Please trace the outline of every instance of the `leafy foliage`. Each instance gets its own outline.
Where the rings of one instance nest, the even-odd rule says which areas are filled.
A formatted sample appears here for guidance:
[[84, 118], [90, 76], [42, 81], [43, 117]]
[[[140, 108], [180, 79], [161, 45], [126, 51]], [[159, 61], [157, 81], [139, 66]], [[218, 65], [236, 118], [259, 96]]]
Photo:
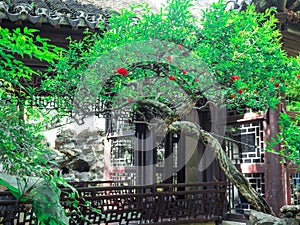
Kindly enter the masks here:
[[[13, 193], [17, 193], [16, 197], [23, 201], [29, 201], [24, 197], [29, 195], [26, 189], [16, 187], [12, 188], [11, 183], [15, 179], [22, 183], [28, 184], [26, 177], [30, 176], [43, 181], [45, 186], [40, 186], [44, 191], [47, 186], [49, 195], [53, 190], [57, 190], [57, 184], [63, 184], [67, 185], [57, 172], [50, 168], [50, 164], [53, 163], [50, 159], [51, 153], [44, 138], [41, 133], [44, 127], [42, 123], [29, 124], [24, 120], [25, 112], [25, 103], [29, 101], [36, 90], [31, 87], [26, 85], [26, 82], [31, 81], [32, 77], [41, 75], [43, 71], [35, 71], [24, 63], [22, 59], [27, 58], [31, 58], [42, 61], [46, 63], [54, 63], [60, 56], [61, 49], [52, 45], [48, 44], [47, 39], [42, 38], [37, 34], [37, 30], [29, 29], [25, 27], [22, 31], [19, 27], [11, 31], [5, 28], [0, 27], [0, 95], [0, 148], [1, 172], [1, 184], [9, 188]], [[33, 191], [30, 196], [33, 208], [40, 220], [41, 224], [65, 224], [65, 221], [59, 222], [65, 218], [64, 214], [56, 215], [55, 218], [45, 212], [46, 208], [37, 201], [34, 200], [45, 198], [46, 195], [38, 194], [37, 188], [28, 188]], [[61, 206], [56, 204], [55, 209], [62, 213]], [[60, 195], [53, 195], [52, 197], [57, 199]], [[30, 108], [27, 108], [27, 114], [31, 113]], [[7, 179], [10, 175], [14, 176]]]
[[20, 119], [21, 115], [16, 106], [11, 108], [12, 104], [11, 106], [2, 107], [0, 114], [1, 119], [0, 128], [1, 129], [0, 136], [0, 143], [1, 153], [0, 157], [4, 171], [20, 176], [29, 175], [37, 175], [42, 176], [47, 173], [48, 175], [46, 166], [49, 162], [48, 160], [51, 153], [50, 149], [45, 145], [45, 141], [40, 133], [42, 128], [37, 126], [39, 125], [27, 124], [22, 120]]
[[[291, 73], [297, 68], [289, 66], [289, 60], [285, 52], [281, 48], [280, 37], [280, 32], [276, 28], [275, 10], [272, 8], [268, 9], [263, 13], [256, 13], [254, 4], [249, 6], [246, 11], [237, 11], [233, 10], [229, 11], [224, 10], [224, 6], [217, 4], [211, 9], [207, 9], [202, 20], [203, 27], [200, 42], [197, 48], [200, 54], [209, 65], [220, 83], [225, 86], [224, 90], [228, 100], [228, 105], [237, 108], [242, 106], [254, 109], [264, 109], [268, 107], [274, 108], [280, 100], [279, 92], [284, 92], [286, 88], [285, 84], [290, 78]], [[231, 79], [237, 75], [240, 79], [233, 80]]]
[[[131, 9], [124, 9], [120, 14], [113, 14], [109, 21], [109, 27], [101, 27], [106, 31], [102, 34], [92, 34], [86, 31], [86, 37], [80, 42], [71, 40], [70, 47], [60, 58], [60, 49], [50, 45], [33, 30], [28, 29], [11, 31], [0, 28], [1, 47], [0, 78], [1, 118], [0, 131], [0, 147], [4, 170], [17, 176], [36, 175], [58, 183], [63, 181], [47, 167], [49, 152], [42, 140], [37, 125], [24, 124], [17, 112], [26, 96], [34, 94], [35, 90], [21, 85], [20, 79], [28, 79], [38, 74], [15, 57], [32, 57], [50, 63], [55, 62], [54, 67], [57, 75], [44, 80], [42, 89], [50, 95], [46, 99], [59, 98], [70, 111], [75, 103], [79, 114], [90, 113], [86, 111], [90, 103], [100, 100], [104, 104], [103, 113], [109, 108], [121, 110], [128, 106], [136, 110], [141, 108], [140, 102], [154, 110], [150, 103], [154, 102], [166, 111], [169, 110], [173, 118], [166, 122], [170, 123], [180, 119], [178, 115], [187, 113], [186, 103], [192, 105], [201, 97], [223, 104], [228, 108], [252, 108], [258, 110], [275, 107], [280, 100], [281, 94], [286, 91], [286, 85], [290, 84], [299, 70], [299, 60], [291, 61], [281, 48], [279, 32], [276, 28], [275, 10], [269, 9], [264, 13], [256, 13], [254, 6], [249, 6], [246, 11], [225, 10], [226, 4], [221, 1], [204, 11], [202, 19], [193, 18], [190, 11], [191, 1], [170, 0], [165, 8], [158, 14], [152, 14], [146, 5], [135, 6]], [[143, 8], [144, 12], [141, 16], [132, 12], [134, 7]], [[291, 93], [296, 93], [296, 89], [290, 88]], [[290, 140], [286, 143], [294, 143]]]
[[25, 114], [24, 107], [26, 99], [33, 93], [31, 87], [24, 86], [24, 81], [31, 80], [32, 76], [39, 75], [40, 71], [36, 71], [23, 63], [22, 58], [28, 57], [43, 61], [46, 63], [52, 63], [59, 59], [62, 49], [56, 47], [48, 44], [47, 39], [42, 38], [37, 34], [37, 30], [29, 29], [25, 27], [22, 32], [19, 28], [11, 31], [6, 28], [0, 27], [0, 45], [1, 49], [0, 54], [1, 59], [0, 64], [0, 116], [1, 120], [0, 125], [0, 148], [1, 152], [0, 157], [4, 171], [21, 177], [26, 175], [29, 176], [50, 176], [50, 172], [46, 166], [49, 162], [49, 158], [50, 150], [48, 149], [41, 133], [43, 127], [39, 124], [29, 124], [24, 121]]
[[[39, 76], [39, 71], [36, 71], [24, 64], [24, 62], [20, 59], [25, 58], [33, 58], [42, 61], [46, 63], [53, 63], [54, 61], [59, 59], [59, 56], [62, 49], [52, 45], [48, 44], [47, 39], [40, 37], [37, 33], [38, 30], [30, 29], [26, 27], [22, 30], [19, 27], [11, 31], [7, 28], [0, 27], [0, 59], [1, 57], [0, 66], [0, 99], [4, 98], [5, 99], [9, 93], [12, 94], [12, 93], [19, 96], [24, 96], [24, 88], [20, 81], [30, 81], [33, 75]], [[26, 89], [27, 95], [31, 94], [32, 90], [27, 85]]]
[[[300, 166], [300, 156], [299, 152], [300, 146], [300, 141], [299, 143], [300, 138], [299, 117], [296, 117], [295, 120], [292, 120], [289, 115], [281, 113], [279, 122], [281, 130], [281, 132], [269, 143], [268, 150], [283, 157], [284, 161], [291, 161], [296, 164]], [[275, 145], [282, 145], [282, 147], [278, 152], [274, 150], [273, 150]]]
[[[300, 86], [300, 74], [299, 70], [295, 70], [288, 84], [287, 85], [287, 90], [286, 94], [287, 100], [287, 111], [300, 111], [300, 92], [299, 94]], [[296, 67], [299, 68], [300, 66], [300, 56], [296, 57], [298, 58], [291, 58], [290, 62], [290, 66]]]
[[20, 177], [12, 176], [5, 173], [0, 173], [0, 185], [6, 186], [11, 193], [17, 198], [27, 203], [29, 203], [33, 206], [33, 210], [39, 221], [43, 225], [63, 225], [68, 224], [68, 220], [60, 203], [60, 191], [54, 183], [48, 182], [41, 178], [37, 177], [26, 177], [28, 176]]
[[[221, 1], [204, 11], [201, 20], [192, 17], [189, 8], [193, 4], [189, 1], [175, 1], [169, 1], [166, 8], [157, 14], [152, 14], [146, 6], [143, 15], [136, 15], [130, 10], [123, 9], [121, 15], [115, 14], [109, 20], [110, 27], [103, 35], [93, 35], [89, 33], [83, 41], [79, 42], [72, 41], [68, 52], [63, 60], [56, 66], [59, 76], [54, 80], [49, 80], [44, 86], [46, 90], [57, 91], [63, 95], [74, 95], [78, 86], [84, 80], [90, 80], [90, 86], [94, 87], [93, 92], [97, 92], [93, 99], [99, 98], [105, 101], [115, 102], [114, 96], [122, 95], [123, 102], [127, 102], [125, 97], [136, 100], [136, 89], [130, 89], [134, 83], [150, 77], [160, 76], [163, 81], [150, 86], [154, 92], [145, 97], [161, 101], [165, 103], [167, 98], [159, 97], [154, 93], [163, 93], [167, 90], [172, 92], [171, 96], [176, 96], [183, 91], [193, 100], [204, 97], [215, 100], [221, 95], [225, 97], [224, 102], [228, 108], [250, 108], [260, 110], [264, 110], [269, 107], [274, 108], [280, 99], [292, 77], [292, 73], [299, 69], [299, 65], [292, 64], [286, 54], [281, 48], [280, 33], [276, 28], [275, 9], [269, 9], [262, 13], [257, 13], [253, 4], [245, 11], [225, 10], [226, 4]], [[129, 73], [125, 76], [117, 76], [117, 68], [125, 68]], [[207, 85], [203, 87], [203, 77], [208, 77], [205, 73], [210, 74], [211, 78]], [[155, 65], [162, 72], [158, 73], [153, 69], [149, 69], [150, 65]], [[106, 68], [96, 68], [96, 64], [105, 64]], [[139, 53], [139, 55], [128, 55], [130, 51]], [[160, 47], [156, 46], [158, 42], [165, 43]], [[209, 94], [207, 91], [209, 86], [211, 90]], [[144, 58], [140, 53], [144, 51]], [[176, 104], [169, 102], [169, 106]], [[151, 51], [157, 52], [151, 55]], [[214, 93], [220, 93], [216, 97]], [[85, 95], [90, 95], [91, 91]]]
[[[299, 84], [300, 58], [289, 58], [282, 49], [281, 42], [281, 35], [276, 26], [275, 9], [270, 7], [263, 13], [256, 12], [254, 5], [249, 5], [246, 11], [226, 10], [226, 3], [221, 0], [202, 12], [202, 18], [193, 18], [190, 11], [191, 1], [170, 0], [160, 13], [154, 15], [145, 5], [135, 6], [131, 9], [124, 9], [120, 15], [115, 14], [109, 19], [110, 28], [102, 27], [107, 31], [101, 35], [86, 33], [85, 39], [79, 42], [72, 41], [67, 54], [56, 66], [59, 75], [53, 80], [48, 79], [44, 86], [45, 90], [56, 91], [62, 96], [72, 96], [74, 106], [69, 104], [70, 111], [73, 106], [77, 107], [78, 114], [86, 112], [78, 106], [101, 100], [104, 104], [103, 113], [109, 108], [122, 111], [126, 107], [132, 107], [136, 110], [140, 101], [144, 99], [151, 99], [169, 106], [174, 109], [180, 105], [180, 101], [193, 103], [200, 98], [205, 98], [225, 105], [230, 109], [239, 109], [250, 108], [257, 111], [269, 108], [275, 108], [285, 94], [290, 97], [290, 106], [298, 108], [299, 104]], [[141, 6], [145, 9], [143, 15], [136, 15], [132, 9]]]

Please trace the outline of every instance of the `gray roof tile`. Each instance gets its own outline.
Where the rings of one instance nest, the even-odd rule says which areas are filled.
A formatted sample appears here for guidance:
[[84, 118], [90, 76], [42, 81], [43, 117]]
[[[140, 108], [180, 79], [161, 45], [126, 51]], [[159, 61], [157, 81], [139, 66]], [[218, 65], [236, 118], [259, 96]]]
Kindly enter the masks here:
[[107, 8], [105, 9], [91, 4], [79, 2], [75, 0], [0, 0], [0, 19], [8, 19], [14, 22], [21, 20], [27, 20], [35, 24], [38, 23], [49, 23], [54, 26], [60, 24], [65, 25], [69, 25], [73, 27], [81, 26], [86, 27], [93, 29], [97, 28], [99, 20], [101, 20], [106, 23], [112, 11]]

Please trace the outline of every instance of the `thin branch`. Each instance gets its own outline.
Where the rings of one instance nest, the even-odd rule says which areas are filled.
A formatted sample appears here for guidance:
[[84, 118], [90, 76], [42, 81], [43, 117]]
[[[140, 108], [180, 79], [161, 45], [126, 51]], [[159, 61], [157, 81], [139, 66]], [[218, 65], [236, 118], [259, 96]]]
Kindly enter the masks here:
[[217, 107], [217, 106], [214, 102], [210, 101], [207, 101], [203, 106], [199, 107], [192, 107], [195, 109], [200, 110], [204, 108], [207, 108], [205, 107], [209, 104], [212, 104]]

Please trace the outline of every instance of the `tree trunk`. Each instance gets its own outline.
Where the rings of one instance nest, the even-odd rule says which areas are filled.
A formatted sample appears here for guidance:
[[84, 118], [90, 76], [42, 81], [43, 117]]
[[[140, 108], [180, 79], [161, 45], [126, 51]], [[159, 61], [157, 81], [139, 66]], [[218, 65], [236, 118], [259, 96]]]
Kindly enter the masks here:
[[225, 152], [220, 144], [217, 139], [213, 137], [210, 133], [204, 130], [198, 125], [194, 123], [187, 121], [179, 121], [182, 115], [186, 115], [191, 109], [194, 105], [193, 101], [185, 103], [180, 107], [175, 110], [173, 110], [163, 103], [158, 102], [151, 100], [146, 99], [139, 102], [141, 105], [146, 106], [150, 111], [154, 109], [159, 109], [164, 122], [163, 124], [156, 124], [155, 127], [156, 131], [164, 130], [168, 132], [179, 133], [188, 135], [193, 137], [197, 139], [205, 145], [210, 147], [214, 152], [216, 158], [221, 168], [230, 181], [234, 184], [241, 194], [243, 196], [247, 199], [248, 203], [257, 210], [261, 212], [274, 215], [274, 213], [268, 204], [262, 196], [253, 188], [249, 182], [243, 175], [235, 166]]
[[255, 209], [264, 213], [270, 214], [274, 215], [273, 211], [265, 200], [250, 184], [248, 180], [244, 177], [242, 173], [240, 173], [222, 148], [220, 144], [216, 138], [215, 138], [209, 133], [204, 130], [199, 126], [193, 123], [186, 121], [177, 121], [170, 124], [167, 128], [169, 132], [179, 133], [179, 132], [196, 138], [200, 141], [206, 146], [210, 146], [213, 150], [216, 158], [222, 169], [230, 181], [236, 186], [239, 191]]

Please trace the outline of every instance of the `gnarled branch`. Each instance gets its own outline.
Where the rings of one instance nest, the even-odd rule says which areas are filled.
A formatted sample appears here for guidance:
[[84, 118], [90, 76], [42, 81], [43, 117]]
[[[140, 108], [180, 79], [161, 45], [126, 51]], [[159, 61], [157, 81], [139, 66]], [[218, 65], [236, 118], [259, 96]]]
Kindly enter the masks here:
[[222, 148], [219, 142], [211, 134], [204, 130], [199, 126], [191, 122], [187, 121], [176, 121], [168, 126], [168, 131], [176, 133], [180, 132], [191, 136], [196, 138], [200, 141], [206, 146], [210, 146], [213, 151], [220, 166], [228, 178], [237, 188], [240, 192], [247, 200], [253, 207], [259, 211], [269, 214], [274, 214], [272, 210], [268, 204], [262, 196], [254, 189], [246, 178], [238, 170], [235, 166]]

